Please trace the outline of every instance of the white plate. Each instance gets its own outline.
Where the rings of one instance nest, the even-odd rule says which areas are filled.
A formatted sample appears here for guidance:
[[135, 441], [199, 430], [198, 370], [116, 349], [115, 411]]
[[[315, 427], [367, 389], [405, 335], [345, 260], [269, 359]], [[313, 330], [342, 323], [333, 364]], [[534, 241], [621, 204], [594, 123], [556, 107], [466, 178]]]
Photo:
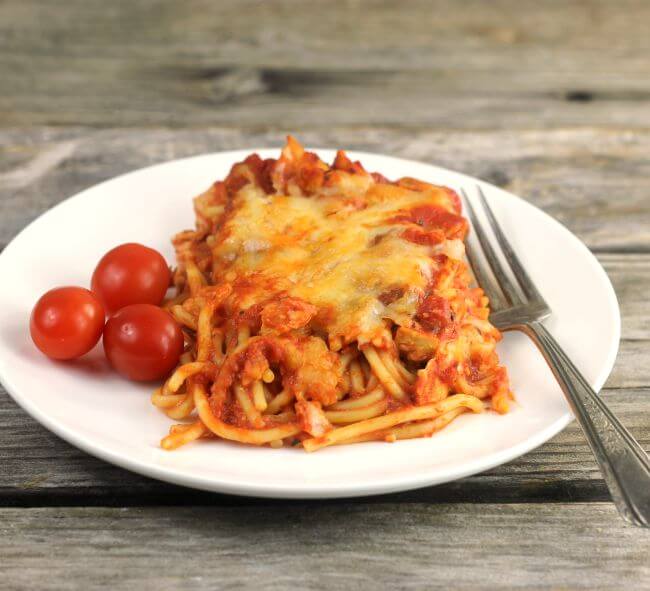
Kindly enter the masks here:
[[[252, 152], [248, 150], [206, 155], [162, 164], [127, 174], [81, 192], [41, 216], [18, 235], [0, 256], [0, 277], [4, 278], [0, 298], [0, 379], [18, 404], [40, 423], [70, 443], [102, 459], [144, 475], [187, 486], [228, 493], [269, 497], [316, 498], [368, 495], [410, 489], [449, 481], [494, 467], [523, 454], [553, 437], [573, 418], [549, 369], [530, 341], [521, 334], [507, 334], [498, 350], [509, 371], [518, 402], [511, 414], [464, 415], [433, 438], [393, 443], [371, 443], [327, 448], [310, 455], [301, 450], [246, 447], [221, 441], [197, 442], [173, 452], [164, 452], [157, 446], [172, 422], [149, 403], [150, 387], [124, 381], [109, 370], [99, 347], [77, 363], [55, 363], [43, 357], [31, 343], [28, 332], [28, 319], [32, 306], [41, 293], [55, 286], [73, 284], [87, 286], [95, 264], [106, 251], [123, 242], [138, 241], [158, 249], [171, 261], [173, 257], [169, 236], [194, 224], [191, 198], [228, 173], [230, 166]], [[616, 297], [606, 274], [585, 246], [562, 225], [521, 199], [486, 183], [480, 183], [522, 260], [555, 313], [546, 324], [597, 391], [602, 387], [614, 364], [619, 341], [620, 319]], [[426, 164], [372, 154], [349, 153], [372, 171], [378, 171], [390, 178], [411, 176], [455, 188], [473, 186], [475, 179]], [[318, 150], [323, 159], [332, 161], [334, 151]], [[278, 150], [258, 150], [263, 157], [277, 156]]]

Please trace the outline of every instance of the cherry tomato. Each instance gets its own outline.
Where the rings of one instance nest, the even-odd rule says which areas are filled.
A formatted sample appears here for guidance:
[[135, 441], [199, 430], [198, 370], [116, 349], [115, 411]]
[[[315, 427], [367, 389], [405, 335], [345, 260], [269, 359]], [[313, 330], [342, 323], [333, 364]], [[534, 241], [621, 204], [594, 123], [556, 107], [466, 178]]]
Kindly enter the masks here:
[[161, 303], [170, 284], [170, 272], [165, 260], [159, 252], [137, 243], [128, 243], [119, 246], [108, 252], [99, 262], [92, 276], [91, 289], [101, 300], [109, 314], [131, 304], [152, 304], [157, 305]]
[[99, 340], [104, 326], [105, 310], [98, 298], [89, 290], [79, 287], [61, 287], [47, 292], [37, 302], [32, 312], [30, 320], [30, 331], [32, 339], [39, 350], [50, 358], [63, 360], [76, 358], [90, 351]]
[[166, 377], [176, 365], [183, 350], [184, 343], [183, 334], [179, 325], [168, 312], [156, 306], [148, 304], [136, 304], [122, 308], [109, 319], [104, 329], [103, 344], [106, 356], [115, 370], [122, 375], [134, 381], [150, 381]]

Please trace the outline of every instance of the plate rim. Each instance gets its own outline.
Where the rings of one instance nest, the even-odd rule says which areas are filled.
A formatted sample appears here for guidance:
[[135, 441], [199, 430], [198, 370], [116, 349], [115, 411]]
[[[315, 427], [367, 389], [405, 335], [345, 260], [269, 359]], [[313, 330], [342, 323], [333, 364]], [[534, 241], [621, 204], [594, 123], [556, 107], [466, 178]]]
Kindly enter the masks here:
[[[506, 449], [465, 462], [458, 468], [447, 468], [442, 476], [436, 477], [425, 471], [409, 476], [395, 476], [375, 479], [364, 485], [341, 483], [290, 485], [268, 483], [256, 484], [231, 478], [226, 481], [215, 482], [214, 477], [204, 477], [200, 474], [188, 474], [166, 466], [132, 458], [97, 445], [51, 418], [21, 393], [10, 378], [4, 360], [0, 356], [0, 381], [16, 404], [41, 425], [68, 443], [94, 457], [130, 471], [165, 482], [207, 491], [250, 497], [296, 499], [343, 498], [370, 496], [417, 489], [449, 482], [485, 471], [513, 460], [535, 449], [559, 433], [574, 419], [570, 410], [535, 434]], [[487, 189], [488, 193], [498, 192], [504, 196], [522, 201], [555, 226], [577, 245], [602, 281], [614, 319], [613, 334], [606, 357], [597, 377], [589, 384], [599, 393], [614, 367], [620, 345], [621, 327], [620, 306], [610, 278], [596, 257], [583, 242], [563, 224], [541, 209], [519, 196], [481, 179], [431, 163], [372, 152], [349, 150], [348, 155], [361, 160], [367, 157], [387, 159], [403, 165], [422, 165], [457, 177], [461, 183], [473, 183]], [[68, 207], [73, 202], [102, 186], [141, 173], [192, 160], [218, 157], [230, 160], [233, 164], [253, 152], [262, 153], [277, 152], [278, 147], [265, 147], [204, 153], [157, 163], [114, 176], [92, 185], [62, 200], [36, 217], [14, 236], [0, 254], [0, 267], [30, 228], [56, 209]], [[332, 154], [336, 152], [334, 148], [310, 147], [309, 151]]]

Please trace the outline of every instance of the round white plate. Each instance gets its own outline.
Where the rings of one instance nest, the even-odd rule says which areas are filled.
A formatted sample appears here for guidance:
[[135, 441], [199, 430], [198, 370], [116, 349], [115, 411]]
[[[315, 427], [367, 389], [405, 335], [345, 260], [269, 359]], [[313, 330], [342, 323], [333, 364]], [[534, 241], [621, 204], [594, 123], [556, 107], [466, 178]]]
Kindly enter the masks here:
[[[17, 403], [39, 422], [70, 443], [102, 459], [150, 477], [202, 489], [243, 495], [295, 498], [318, 498], [366, 495], [410, 489], [449, 481], [494, 467], [526, 453], [558, 433], [573, 417], [546, 363], [529, 340], [521, 334], [507, 333], [498, 350], [509, 371], [518, 402], [511, 414], [464, 415], [434, 437], [394, 443], [368, 443], [328, 448], [309, 455], [300, 449], [253, 448], [220, 441], [199, 441], [170, 453], [158, 447], [172, 422], [149, 402], [151, 387], [125, 381], [108, 369], [100, 346], [78, 362], [60, 363], [50, 361], [35, 349], [28, 334], [28, 318], [33, 304], [46, 289], [67, 284], [87, 286], [96, 263], [107, 250], [123, 242], [138, 241], [160, 250], [172, 262], [171, 235], [194, 224], [191, 198], [228, 173], [231, 165], [249, 154], [251, 150], [203, 155], [150, 167], [101, 183], [57, 205], [22, 231], [0, 255], [0, 277], [4, 278], [0, 298], [0, 379]], [[506, 232], [554, 313], [546, 324], [597, 391], [602, 387], [614, 364], [619, 341], [620, 319], [616, 296], [605, 273], [588, 249], [571, 233], [552, 218], [516, 196], [466, 176], [426, 164], [372, 154], [349, 153], [371, 171], [379, 171], [389, 178], [410, 176], [458, 189], [463, 185], [470, 194], [475, 183], [480, 183]], [[264, 157], [277, 156], [279, 150], [257, 150]], [[317, 150], [329, 162], [335, 154], [330, 150]]]

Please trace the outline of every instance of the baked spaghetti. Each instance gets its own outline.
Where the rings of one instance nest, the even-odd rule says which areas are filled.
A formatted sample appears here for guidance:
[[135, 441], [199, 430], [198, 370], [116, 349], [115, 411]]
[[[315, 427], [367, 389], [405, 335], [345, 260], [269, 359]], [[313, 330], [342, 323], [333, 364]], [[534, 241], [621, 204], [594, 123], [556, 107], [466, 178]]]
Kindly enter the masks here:
[[480, 288], [474, 287], [464, 256], [464, 239], [468, 231], [458, 196], [451, 190], [406, 177], [393, 182], [377, 173], [370, 173], [339, 150], [331, 167], [290, 137], [279, 158], [263, 160], [255, 153], [231, 168], [230, 174], [195, 199], [196, 229], [182, 232], [173, 238], [178, 263], [172, 278], [178, 295], [164, 304], [184, 329], [186, 346], [180, 366], [152, 396], [153, 403], [177, 423], [160, 444], [170, 450], [199, 438], [220, 438], [253, 445], [300, 445], [309, 452], [331, 445], [376, 440], [392, 441], [432, 435], [466, 411], [479, 413], [488, 407], [506, 413], [511, 397], [506, 369], [499, 365], [495, 347], [502, 335], [488, 321], [488, 301]]

